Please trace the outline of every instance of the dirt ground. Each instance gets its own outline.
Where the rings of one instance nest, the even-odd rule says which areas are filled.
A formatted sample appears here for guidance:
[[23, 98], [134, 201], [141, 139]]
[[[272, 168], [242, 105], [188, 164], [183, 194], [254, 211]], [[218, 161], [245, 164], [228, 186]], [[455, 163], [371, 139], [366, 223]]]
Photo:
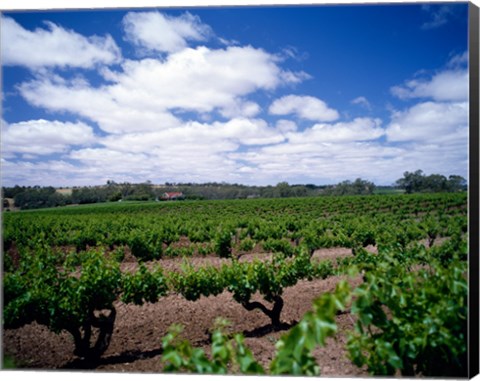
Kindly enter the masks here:
[[[173, 293], [161, 299], [158, 303], [139, 306], [116, 303], [117, 315], [113, 336], [109, 348], [99, 360], [90, 362], [76, 358], [73, 354], [74, 347], [72, 338], [68, 333], [54, 334], [45, 327], [34, 323], [15, 330], [4, 330], [3, 335], [3, 352], [12, 356], [20, 367], [31, 369], [95, 370], [105, 372], [141, 372], [156, 373], [162, 371], [161, 354], [161, 340], [170, 325], [177, 322], [184, 326], [183, 337], [191, 341], [195, 346], [203, 348], [208, 352], [210, 347], [209, 332], [218, 316], [225, 318], [231, 323], [230, 331], [243, 333], [246, 337], [245, 342], [259, 362], [267, 368], [275, 352], [275, 343], [287, 330], [272, 333], [269, 329], [269, 319], [258, 310], [249, 312], [234, 300], [228, 291], [217, 296], [203, 297], [193, 303]], [[366, 369], [359, 369], [348, 360], [345, 347], [347, 331], [353, 330], [354, 318], [348, 313], [337, 316], [338, 334], [333, 338], [329, 339], [326, 347], [315, 350], [314, 354], [321, 369], [321, 376], [367, 377]], [[285, 305], [282, 314], [282, 321], [291, 324], [299, 321], [306, 312], [311, 309], [313, 299], [327, 291], [333, 291], [340, 278], [335, 276], [324, 280], [302, 281], [284, 291]], [[321, 249], [315, 252], [314, 258], [323, 259], [332, 259], [351, 255], [351, 250], [343, 248]], [[192, 257], [194, 266], [202, 266], [208, 264], [219, 265], [226, 260], [215, 257]], [[160, 261], [167, 271], [178, 269], [181, 259], [165, 259]], [[126, 260], [122, 266], [124, 271], [136, 266], [136, 262]], [[244, 255], [241, 260], [250, 260], [261, 253]]]

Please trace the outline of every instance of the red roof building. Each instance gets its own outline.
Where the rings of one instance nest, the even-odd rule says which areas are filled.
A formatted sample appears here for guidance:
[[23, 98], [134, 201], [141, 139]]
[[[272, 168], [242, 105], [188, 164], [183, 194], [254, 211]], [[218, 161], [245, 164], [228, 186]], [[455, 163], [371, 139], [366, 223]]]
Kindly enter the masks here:
[[183, 193], [181, 192], [165, 192], [164, 194], [163, 192], [161, 199], [164, 200], [175, 200], [184, 199], [185, 197]]

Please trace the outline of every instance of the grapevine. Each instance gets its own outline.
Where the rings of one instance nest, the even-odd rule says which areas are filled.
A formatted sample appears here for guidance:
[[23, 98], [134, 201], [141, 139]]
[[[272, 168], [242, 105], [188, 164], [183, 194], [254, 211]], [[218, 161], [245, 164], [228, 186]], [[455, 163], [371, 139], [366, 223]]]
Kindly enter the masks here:
[[[34, 321], [57, 333], [65, 331], [72, 335], [75, 355], [86, 358], [100, 357], [108, 348], [114, 329], [117, 303], [134, 304], [157, 303], [173, 292], [190, 301], [227, 293], [248, 311], [257, 310], [267, 315], [273, 330], [287, 329], [281, 314], [285, 306], [284, 290], [303, 280], [319, 279], [361, 271], [363, 283], [352, 291], [341, 285], [337, 291], [314, 303], [313, 309], [280, 340], [275, 358], [268, 369], [259, 366], [240, 335], [229, 336], [222, 328], [212, 336], [212, 358], [179, 339], [179, 328], [173, 328], [164, 340], [166, 370], [215, 373], [235, 372], [315, 375], [321, 372], [310, 352], [336, 332], [335, 313], [346, 308], [349, 300], [354, 298], [349, 310], [358, 321], [347, 343], [351, 361], [377, 375], [465, 376], [467, 296], [466, 268], [468, 228], [465, 193], [453, 194], [310, 198], [150, 204], [113, 205], [19, 212], [4, 215], [3, 329], [15, 329]], [[319, 261], [312, 255], [318, 250], [333, 247], [347, 248], [354, 254], [335, 261]], [[167, 271], [161, 267], [162, 261], [176, 257], [185, 262], [181, 270]], [[194, 266], [189, 260], [196, 257], [221, 259], [218, 265]], [[135, 270], [122, 270], [128, 253], [136, 261]], [[255, 250], [256, 258], [248, 258]], [[435, 365], [439, 358], [443, 366]]]

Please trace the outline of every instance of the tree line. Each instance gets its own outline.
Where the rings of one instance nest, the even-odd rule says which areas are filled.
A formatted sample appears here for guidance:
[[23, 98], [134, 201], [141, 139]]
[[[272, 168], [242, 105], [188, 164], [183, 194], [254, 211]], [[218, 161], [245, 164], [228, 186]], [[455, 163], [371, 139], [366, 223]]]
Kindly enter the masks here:
[[[46, 187], [34, 186], [25, 186], [3, 187], [2, 192], [3, 204], [4, 208], [13, 206], [23, 209], [31, 209], [44, 208], [74, 204], [86, 204], [124, 200], [128, 200], [145, 201], [154, 200], [157, 196], [150, 182], [136, 184], [126, 183], [116, 183], [109, 180], [106, 185], [100, 186], [96, 186], [74, 187], [70, 193], [58, 192], [56, 188], [50, 186]], [[15, 205], [6, 205], [7, 198], [13, 198]]]
[[[135, 184], [127, 182], [120, 183], [110, 180], [103, 186], [95, 186], [73, 187], [71, 194], [58, 192], [55, 187], [26, 186], [2, 187], [3, 208], [35, 209], [76, 204], [84, 204], [119, 201], [145, 201], [162, 200], [162, 195], [167, 192], [182, 192], [185, 199], [196, 200], [267, 198], [357, 195], [367, 195], [398, 190], [408, 193], [425, 192], [447, 192], [466, 191], [467, 183], [463, 177], [456, 175], [445, 176], [437, 174], [425, 175], [421, 169], [414, 172], [405, 172], [403, 178], [397, 180], [393, 186], [378, 187], [372, 182], [359, 178], [352, 181], [346, 180], [334, 185], [293, 184], [283, 181], [275, 185], [261, 186], [247, 186], [249, 185], [211, 182], [205, 183], [166, 183], [161, 186], [155, 186], [149, 181], [142, 183]], [[14, 205], [10, 205], [7, 198], [14, 199]]]
[[418, 170], [414, 172], [404, 172], [404, 176], [396, 181], [396, 186], [401, 189], [405, 190], [405, 193], [429, 192], [433, 193], [438, 192], [448, 192], [467, 191], [467, 182], [465, 178], [457, 175], [451, 175], [448, 177], [438, 174], [434, 174], [428, 175], [424, 174], [422, 170]]

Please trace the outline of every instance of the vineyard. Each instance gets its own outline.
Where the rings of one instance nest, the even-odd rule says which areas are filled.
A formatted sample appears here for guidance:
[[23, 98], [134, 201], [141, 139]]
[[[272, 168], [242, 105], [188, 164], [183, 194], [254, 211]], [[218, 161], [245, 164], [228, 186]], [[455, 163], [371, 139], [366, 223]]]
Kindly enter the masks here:
[[324, 197], [205, 201], [109, 203], [7, 213], [3, 213], [3, 351], [20, 368], [49, 369], [89, 369], [121, 371], [322, 375], [385, 375], [465, 377], [467, 364], [468, 226], [466, 193]]

